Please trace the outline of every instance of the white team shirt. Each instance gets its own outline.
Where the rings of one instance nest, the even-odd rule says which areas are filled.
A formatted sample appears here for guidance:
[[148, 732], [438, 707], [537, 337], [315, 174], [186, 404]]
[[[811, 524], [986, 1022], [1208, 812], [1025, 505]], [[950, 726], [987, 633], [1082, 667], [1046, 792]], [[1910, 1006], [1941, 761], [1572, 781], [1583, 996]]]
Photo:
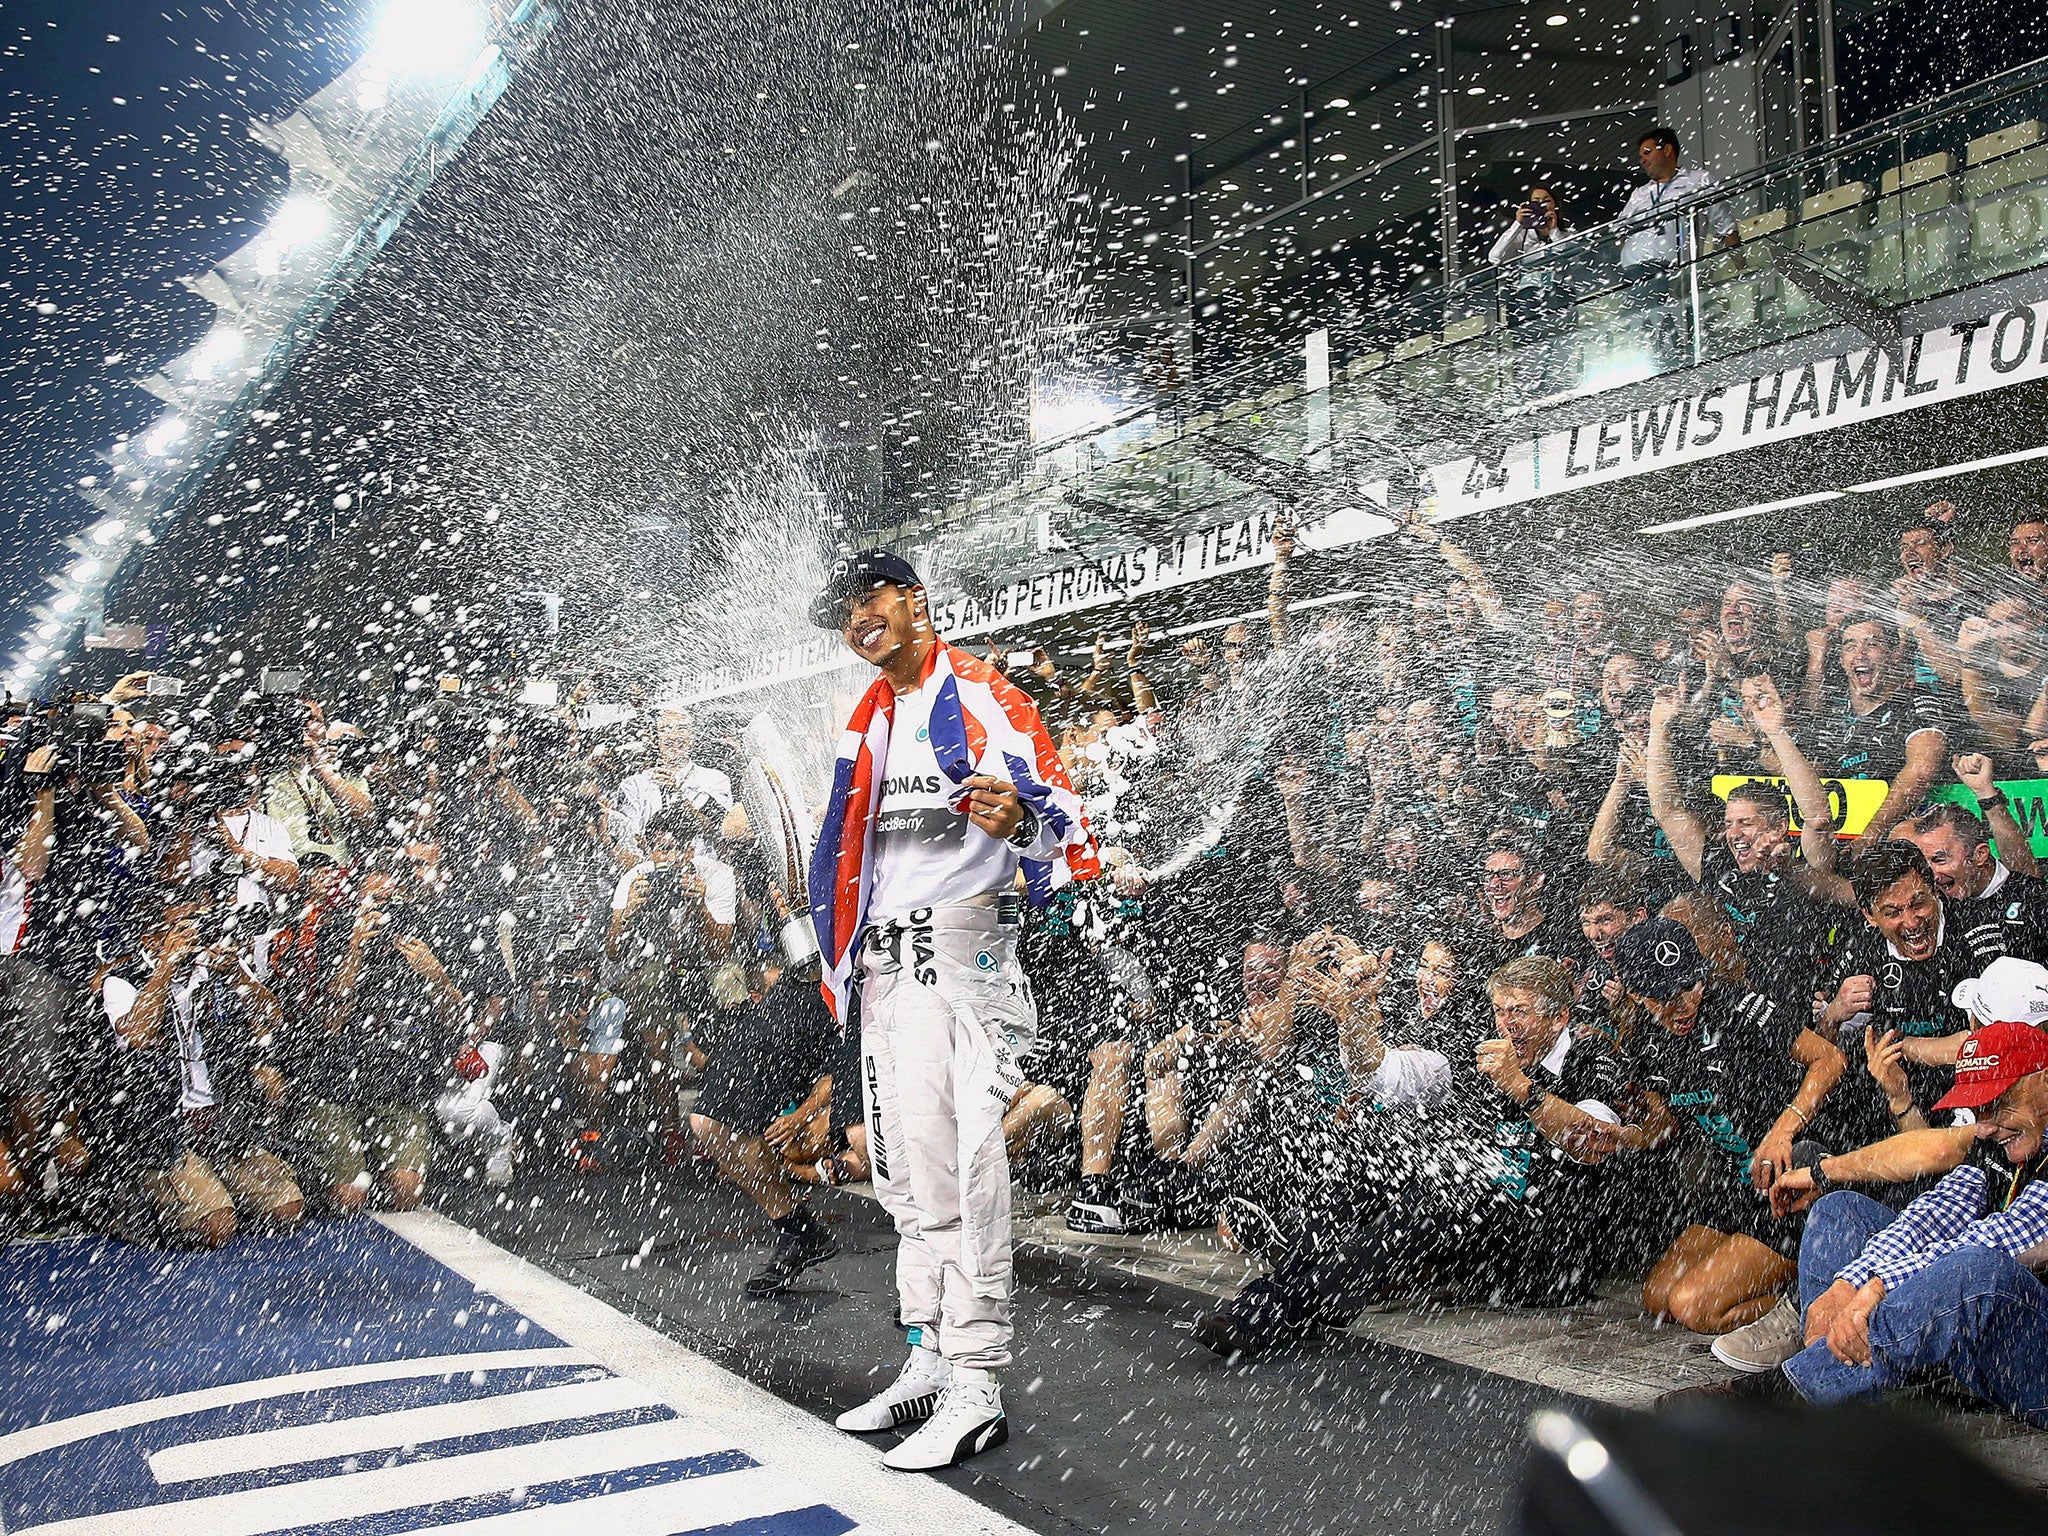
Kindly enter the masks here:
[[[1716, 184], [1710, 171], [1687, 165], [1662, 184], [1650, 180], [1634, 188], [1615, 222], [1623, 226], [1651, 220], [1667, 205], [1673, 208], [1703, 194]], [[1632, 230], [1624, 236], [1619, 258], [1624, 269], [1643, 266], [1670, 267], [1681, 261], [1682, 224], [1676, 216]], [[1723, 238], [1736, 228], [1734, 216], [1725, 202], [1710, 204], [1701, 210], [1701, 216], [1714, 236]]]
[[929, 719], [934, 689], [928, 687], [897, 695], [874, 839], [874, 863], [868, 912], [869, 923], [899, 919], [920, 908], [959, 904], [1011, 887], [1020, 862], [1020, 849], [977, 828], [949, 802], [959, 792], [941, 770], [929, 738]]
[[[735, 795], [731, 781], [727, 774], [690, 762], [678, 773], [676, 790], [667, 792], [652, 770], [635, 773], [619, 783], [618, 804], [609, 812], [609, 825], [613, 838], [621, 844], [637, 844], [652, 817], [664, 806], [668, 793], [675, 793], [708, 812], [714, 804], [721, 816], [735, 805]], [[707, 854], [711, 851], [701, 838], [697, 840], [697, 852]]]

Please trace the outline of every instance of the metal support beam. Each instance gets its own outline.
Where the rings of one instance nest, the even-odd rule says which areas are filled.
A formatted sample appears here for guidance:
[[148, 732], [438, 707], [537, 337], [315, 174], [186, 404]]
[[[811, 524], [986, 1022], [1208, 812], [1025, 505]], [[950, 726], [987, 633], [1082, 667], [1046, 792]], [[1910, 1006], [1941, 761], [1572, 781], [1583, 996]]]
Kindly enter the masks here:
[[1456, 193], [1456, 128], [1452, 72], [1451, 17], [1445, 16], [1435, 24], [1435, 59], [1436, 69], [1435, 98], [1441, 207], [1440, 228], [1442, 281], [1447, 284], [1458, 278], [1458, 227]]

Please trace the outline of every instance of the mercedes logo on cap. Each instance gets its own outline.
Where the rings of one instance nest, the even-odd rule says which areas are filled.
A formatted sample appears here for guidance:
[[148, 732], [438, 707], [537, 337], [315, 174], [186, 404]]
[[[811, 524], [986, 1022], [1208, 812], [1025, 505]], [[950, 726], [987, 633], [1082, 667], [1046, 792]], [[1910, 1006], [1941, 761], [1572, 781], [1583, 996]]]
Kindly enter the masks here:
[[1680, 964], [1682, 958], [1679, 946], [1673, 941], [1668, 939], [1657, 942], [1652, 951], [1652, 957], [1659, 966], [1672, 969]]

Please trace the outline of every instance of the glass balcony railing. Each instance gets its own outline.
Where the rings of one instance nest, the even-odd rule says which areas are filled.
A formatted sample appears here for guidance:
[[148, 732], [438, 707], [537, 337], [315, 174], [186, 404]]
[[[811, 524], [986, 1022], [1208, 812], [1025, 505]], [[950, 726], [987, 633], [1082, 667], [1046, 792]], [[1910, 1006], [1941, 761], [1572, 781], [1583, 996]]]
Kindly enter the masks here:
[[1006, 572], [1160, 542], [1207, 521], [1275, 468], [1344, 466], [1359, 480], [1484, 433], [1566, 402], [1844, 327], [1880, 330], [1899, 307], [2048, 265], [2048, 60], [1806, 156], [1739, 177], [1635, 229], [1611, 223], [1574, 234], [1537, 255], [1331, 321], [1326, 383], [1307, 374], [1298, 342], [1171, 393], [1098, 429], [1043, 448], [1022, 480], [953, 510], [940, 526], [903, 530], [933, 541], [954, 569]]

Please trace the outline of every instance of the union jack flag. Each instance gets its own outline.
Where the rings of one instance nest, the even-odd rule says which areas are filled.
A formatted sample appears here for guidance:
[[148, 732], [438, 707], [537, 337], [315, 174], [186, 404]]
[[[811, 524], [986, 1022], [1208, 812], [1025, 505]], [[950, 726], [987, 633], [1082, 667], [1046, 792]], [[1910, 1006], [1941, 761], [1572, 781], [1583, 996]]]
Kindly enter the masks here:
[[[1097, 876], [1100, 867], [1094, 840], [1053, 743], [1033, 701], [984, 660], [939, 641], [928, 660], [920, 687], [934, 688], [929, 726], [931, 746], [943, 773], [957, 787], [978, 773], [1009, 781], [1035, 817], [1058, 851], [1054, 859], [1021, 861], [1031, 904], [1043, 907], [1062, 884]], [[810, 866], [810, 906], [823, 958], [822, 992], [843, 1027], [857, 939], [865, 925], [872, 873], [871, 857], [897, 697], [887, 678], [879, 675], [854, 711], [843, 734], [832, 790]], [[954, 809], [963, 812], [971, 792], [963, 786], [950, 798]]]

